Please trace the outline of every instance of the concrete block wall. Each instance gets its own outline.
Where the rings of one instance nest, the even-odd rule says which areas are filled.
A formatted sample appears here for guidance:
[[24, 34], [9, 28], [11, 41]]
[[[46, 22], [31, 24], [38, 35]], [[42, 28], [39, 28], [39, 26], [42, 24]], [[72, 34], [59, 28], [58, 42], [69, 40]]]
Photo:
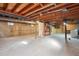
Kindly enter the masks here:
[[36, 31], [36, 25], [26, 24], [18, 23], [14, 23], [14, 25], [10, 26], [9, 27], [8, 22], [0, 22], [0, 37], [7, 37], [18, 36], [27, 35], [31, 35], [31, 34], [35, 35]]
[[[64, 25], [60, 25], [60, 28], [58, 28], [52, 27], [52, 34], [57, 33], [64, 33], [65, 32], [65, 28]], [[75, 29], [76, 27], [77, 29], [77, 24], [67, 24], [67, 30], [71, 30], [70, 31]]]
[[10, 36], [10, 30], [8, 26], [7, 22], [0, 22], [0, 37], [6, 37]]
[[17, 36], [20, 35], [18, 36], [23, 35], [28, 35], [35, 34], [36, 27], [35, 29], [36, 25], [25, 24], [15, 23], [14, 27], [13, 25], [12, 34], [13, 36]]

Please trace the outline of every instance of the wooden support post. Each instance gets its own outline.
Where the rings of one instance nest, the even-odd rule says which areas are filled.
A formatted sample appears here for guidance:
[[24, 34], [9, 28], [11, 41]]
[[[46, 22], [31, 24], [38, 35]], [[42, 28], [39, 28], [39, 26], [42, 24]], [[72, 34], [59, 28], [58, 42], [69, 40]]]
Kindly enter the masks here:
[[67, 28], [65, 23], [65, 42], [67, 42]]

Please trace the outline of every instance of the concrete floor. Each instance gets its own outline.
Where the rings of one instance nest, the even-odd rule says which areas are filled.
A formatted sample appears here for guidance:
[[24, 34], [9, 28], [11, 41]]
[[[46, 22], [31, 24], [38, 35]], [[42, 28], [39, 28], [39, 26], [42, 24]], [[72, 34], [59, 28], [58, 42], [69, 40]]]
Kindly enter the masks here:
[[64, 36], [64, 34], [56, 34], [54, 35], [49, 36], [45, 37], [39, 38], [36, 39], [35, 37], [31, 37], [27, 36], [29, 37], [25, 36], [16, 37], [4, 38], [0, 38], [0, 56], [74, 56], [72, 55], [76, 56], [79, 56], [79, 40], [77, 39], [73, 39], [73, 37], [70, 41], [69, 39], [67, 43], [65, 43], [64, 39], [65, 41]]

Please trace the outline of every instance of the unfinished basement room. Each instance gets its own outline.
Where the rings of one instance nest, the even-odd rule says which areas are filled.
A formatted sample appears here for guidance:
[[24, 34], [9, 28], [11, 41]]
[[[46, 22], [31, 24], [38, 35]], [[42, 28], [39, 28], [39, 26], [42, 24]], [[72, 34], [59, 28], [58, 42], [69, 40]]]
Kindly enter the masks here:
[[0, 3], [0, 56], [79, 56], [79, 3]]

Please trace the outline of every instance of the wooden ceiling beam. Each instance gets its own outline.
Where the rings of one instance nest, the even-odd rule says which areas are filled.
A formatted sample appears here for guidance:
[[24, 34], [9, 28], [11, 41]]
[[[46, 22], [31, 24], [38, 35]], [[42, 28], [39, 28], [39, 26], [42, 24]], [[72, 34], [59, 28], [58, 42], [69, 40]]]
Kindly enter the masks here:
[[65, 8], [70, 9], [76, 6], [79, 6], [79, 4], [73, 3]]
[[72, 15], [68, 17], [64, 17], [67, 19], [75, 19], [73, 20], [78, 19], [79, 19], [79, 15], [77, 14], [74, 15], [76, 16]]
[[76, 11], [74, 11], [69, 13], [63, 14], [59, 14], [58, 16], [58, 14], [53, 16], [47, 17], [51, 19], [56, 18], [62, 18], [66, 17], [64, 18], [69, 17], [74, 15], [75, 17], [77, 13], [78, 16], [79, 12], [77, 9]]
[[[33, 19], [52, 19], [59, 18], [69, 17], [74, 15], [74, 17], [77, 13], [78, 16], [79, 12], [78, 13], [79, 8], [78, 10], [75, 10], [69, 13], [64, 14], [62, 15], [63, 14], [58, 14], [58, 13], [55, 15], [50, 15], [52, 14], [47, 15], [43, 16], [45, 15], [38, 17], [40, 16], [33, 17]], [[54, 14], [54, 13], [53, 12], [53, 14]], [[63, 16], [64, 17], [62, 17], [62, 16]], [[32, 19], [32, 18], [31, 17], [31, 19]]]
[[9, 12], [11, 12], [11, 11], [14, 7], [16, 4], [17, 3], [9, 3], [7, 8], [5, 9]]
[[[61, 12], [54, 12], [50, 14], [46, 14], [41, 16], [41, 17], [44, 17], [44, 16], [47, 17], [47, 16], [51, 16], [54, 15], [54, 18], [55, 16], [62, 15], [62, 13]], [[77, 10], [76, 9], [71, 11], [71, 12], [63, 13], [63, 16], [65, 14], [65, 15], [68, 15], [68, 14], [75, 13], [75, 12], [78, 12], [79, 9]], [[39, 16], [38, 14], [37, 16]], [[55, 14], [55, 15], [54, 14]], [[35, 17], [36, 17], [36, 16]], [[32, 17], [31, 18], [32, 18]]]
[[47, 5], [42, 8], [36, 10], [25, 15], [26, 16], [28, 16], [37, 12], [44, 9], [49, 7], [55, 4], [50, 4], [48, 5]]
[[0, 3], [0, 10], [4, 9], [3, 8], [3, 3]]
[[17, 13], [20, 11], [28, 5], [28, 3], [23, 3], [15, 10], [13, 11]]
[[42, 3], [38, 4], [42, 7], [44, 6]]
[[[40, 5], [39, 4], [34, 4], [33, 7], [30, 7], [28, 8], [27, 9], [25, 8], [26, 6], [24, 6], [23, 4], [16, 4], [16, 3], [12, 3], [11, 4], [10, 3], [7, 5], [7, 3], [5, 5], [3, 5], [3, 10], [9, 10], [12, 11], [11, 13], [14, 14], [15, 12], [18, 9], [19, 11], [16, 12], [21, 12], [19, 14], [16, 15], [24, 16], [20, 14], [26, 14], [26, 16], [28, 16], [31, 15], [35, 13], [35, 14], [38, 13], [39, 11], [41, 11], [45, 9], [48, 11], [52, 10], [52, 11], [58, 10], [62, 8], [68, 8], [69, 12], [64, 15], [64, 16], [69, 18], [69, 17], [72, 17], [73, 18], [74, 17], [75, 18], [75, 17], [78, 17], [77, 15], [79, 14], [78, 10], [79, 10], [79, 4], [59, 4], [54, 6], [54, 7], [53, 4], [47, 7], [44, 6], [42, 8], [39, 9], [37, 9], [37, 11], [35, 10], [35, 12], [33, 11], [33, 12], [29, 12], [31, 10]], [[53, 18], [53, 19], [58, 19], [59, 18], [61, 19], [61, 14], [58, 13], [56, 13], [56, 15], [54, 16], [54, 15], [51, 15], [55, 13], [53, 11], [52, 14], [42, 15], [41, 17], [40, 15], [37, 16], [32, 18], [33, 19], [33, 18], [38, 18], [38, 19], [52, 19]], [[23, 5], [24, 7], [22, 7], [22, 5]], [[20, 7], [20, 10], [19, 10], [19, 7]], [[48, 7], [51, 7], [51, 8], [48, 8]], [[52, 8], [51, 6], [53, 6]], [[2, 11], [0, 11], [1, 13]], [[12, 13], [12, 12], [14, 12], [14, 13]], [[27, 5], [29, 5], [27, 4]], [[31, 13], [33, 13], [31, 14]], [[31, 5], [32, 6], [32, 5]], [[21, 7], [20, 7], [21, 6]], [[22, 7], [22, 8], [21, 7]], [[48, 8], [48, 9], [47, 8]], [[8, 13], [8, 12], [7, 12]], [[29, 12], [29, 13], [28, 12]], [[26, 13], [27, 13], [27, 14]], [[30, 19], [30, 18], [29, 18]]]
[[73, 11], [67, 14], [63, 14], [63, 17], [70, 17], [71, 15], [74, 16], [72, 15], [76, 16], [76, 13], [78, 16], [79, 12], [79, 10], [78, 12], [79, 8], [78, 10]]
[[3, 10], [6, 10], [7, 6], [8, 8], [8, 3], [3, 3]]
[[27, 10], [27, 9], [29, 5], [34, 5], [32, 3], [30, 4], [28, 4], [17, 13], [20, 14], [26, 10]]
[[19, 14], [14, 14], [14, 13], [1, 10], [0, 9], [0, 13], [4, 13], [11, 14], [18, 16], [20, 16], [25, 17]]
[[78, 9], [79, 7], [79, 6], [75, 6], [75, 7], [68, 9], [70, 11], [76, 9]]
[[50, 9], [46, 10], [44, 11], [50, 13], [61, 11], [66, 8], [70, 8], [71, 7], [79, 5], [77, 4], [67, 4], [63, 5], [59, 5], [59, 8], [58, 6], [56, 7], [48, 8]]
[[[67, 7], [72, 4], [68, 4], [64, 3], [66, 4], [59, 4], [52, 7], [48, 9], [43, 11], [43, 12], [47, 12], [51, 10], [53, 11], [51, 12], [56, 12], [54, 11], [58, 12], [56, 10], [62, 9], [62, 8]], [[35, 14], [36, 16], [36, 13]], [[34, 14], [33, 13], [33, 15], [34, 15]], [[30, 16], [30, 15], [29, 14], [29, 16]]]
[[12, 12], [14, 12], [21, 4], [22, 3], [17, 3], [13, 8], [11, 11]]
[[72, 9], [70, 10], [72, 11], [64, 12], [54, 12], [50, 14], [45, 14], [47, 15], [56, 14], [54, 13], [58, 14], [56, 16], [59, 14], [60, 15], [64, 14], [62, 15], [66, 14], [70, 14], [73, 13], [78, 12], [79, 8], [76, 9], [76, 8]]
[[37, 3], [35, 4], [31, 7], [20, 13], [20, 14], [24, 14], [22, 15], [26, 14], [26, 13], [34, 8], [35, 8], [40, 5]]
[[[70, 13], [74, 9], [74, 10], [76, 9], [79, 8], [78, 6], [79, 4], [72, 4], [68, 6], [68, 8], [70, 7], [75, 6], [74, 8], [70, 8], [70, 9], [68, 9]], [[50, 12], [54, 14], [55, 12]], [[76, 6], [77, 6], [77, 7]], [[76, 7], [76, 8], [75, 8]], [[49, 13], [50, 14], [50, 13]], [[48, 14], [47, 15], [48, 15]], [[39, 16], [39, 15], [38, 15]]]

